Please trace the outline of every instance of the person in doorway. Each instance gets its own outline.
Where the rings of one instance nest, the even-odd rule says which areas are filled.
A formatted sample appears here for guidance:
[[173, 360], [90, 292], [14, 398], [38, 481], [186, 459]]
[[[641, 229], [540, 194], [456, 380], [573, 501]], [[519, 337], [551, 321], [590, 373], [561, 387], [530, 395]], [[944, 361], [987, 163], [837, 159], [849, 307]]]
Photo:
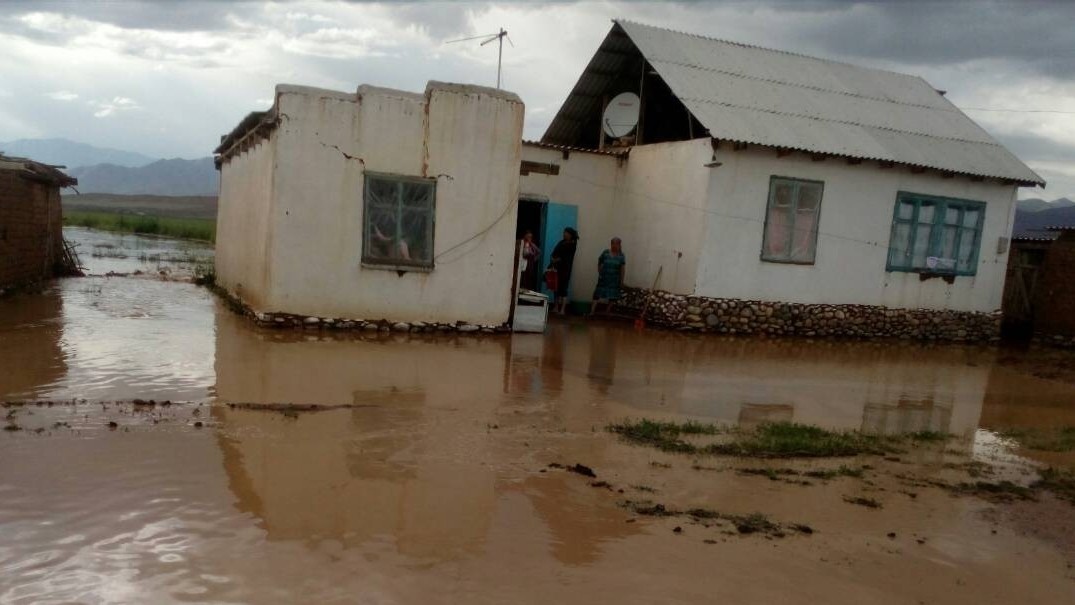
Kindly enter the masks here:
[[538, 285], [538, 271], [540, 263], [541, 254], [541, 250], [534, 242], [534, 237], [532, 231], [527, 230], [524, 235], [521, 244], [521, 252], [524, 265], [521, 280], [521, 287], [530, 290], [536, 290]]
[[569, 227], [564, 229], [562, 240], [553, 248], [549, 270], [554, 271], [556, 275], [555, 300], [555, 310], [562, 315], [565, 314], [568, 300], [568, 290], [579, 234], [575, 229]]
[[622, 297], [622, 288], [624, 277], [626, 260], [623, 252], [621, 239], [615, 236], [610, 243], [610, 248], [603, 251], [598, 260], [598, 281], [594, 291], [590, 314], [594, 315], [599, 303], [606, 303], [606, 310], [611, 308], [612, 303]]

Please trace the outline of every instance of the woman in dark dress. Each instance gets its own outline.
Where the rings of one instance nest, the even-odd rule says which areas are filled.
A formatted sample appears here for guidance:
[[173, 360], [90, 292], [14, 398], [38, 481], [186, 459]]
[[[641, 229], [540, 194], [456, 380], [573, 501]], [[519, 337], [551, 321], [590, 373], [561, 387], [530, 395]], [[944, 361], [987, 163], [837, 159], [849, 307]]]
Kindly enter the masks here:
[[561, 314], [565, 314], [568, 300], [568, 290], [578, 239], [578, 232], [574, 229], [569, 227], [564, 229], [563, 238], [554, 248], [551, 257], [550, 268], [556, 270], [557, 276], [557, 286], [555, 292], [555, 310]]

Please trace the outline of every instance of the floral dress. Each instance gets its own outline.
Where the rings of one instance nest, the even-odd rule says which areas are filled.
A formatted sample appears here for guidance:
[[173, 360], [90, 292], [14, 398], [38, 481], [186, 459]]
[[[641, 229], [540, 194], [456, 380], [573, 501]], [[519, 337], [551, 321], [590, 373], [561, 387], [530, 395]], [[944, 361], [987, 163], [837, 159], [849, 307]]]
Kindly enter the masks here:
[[614, 254], [607, 249], [599, 256], [599, 270], [598, 281], [593, 296], [593, 300], [617, 300], [622, 297], [621, 286], [621, 271], [625, 264], [625, 257], [624, 253]]

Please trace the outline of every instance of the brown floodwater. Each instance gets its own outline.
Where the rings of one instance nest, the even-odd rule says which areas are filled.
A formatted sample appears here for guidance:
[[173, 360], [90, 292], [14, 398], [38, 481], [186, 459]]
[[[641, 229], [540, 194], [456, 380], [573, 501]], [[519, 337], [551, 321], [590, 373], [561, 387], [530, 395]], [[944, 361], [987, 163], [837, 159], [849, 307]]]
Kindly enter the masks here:
[[[263, 331], [234, 315], [202, 288], [164, 278], [156, 268], [134, 277], [91, 277], [58, 281], [43, 292], [0, 301], [0, 400], [49, 400], [53, 404], [0, 408], [20, 430], [0, 432], [0, 603], [350, 603], [503, 602], [1062, 603], [1075, 598], [1074, 508], [1045, 494], [1040, 502], [1007, 505], [927, 487], [925, 480], [959, 480], [957, 464], [986, 461], [1024, 484], [1036, 463], [1073, 464], [1069, 455], [1024, 452], [995, 433], [1009, 426], [1075, 426], [1075, 385], [1020, 370], [1003, 361], [1015, 353], [995, 347], [704, 337], [577, 321], [553, 323], [545, 335], [472, 337]], [[625, 444], [603, 430], [609, 422], [639, 417], [700, 420], [747, 427], [774, 419], [891, 434], [929, 430], [955, 434], [947, 444], [915, 450], [897, 459], [771, 462], [682, 456]], [[813, 535], [747, 535], [677, 517], [640, 517], [619, 505], [626, 499], [655, 501], [680, 509], [704, 507], [738, 515], [761, 512], [778, 522], [809, 524]], [[830, 469], [841, 464], [870, 464], [865, 480], [846, 477], [805, 485], [736, 473], [742, 467]], [[306, 403], [337, 406], [329, 411], [283, 413], [227, 403]], [[548, 464], [587, 464], [610, 488], [590, 486], [592, 480]], [[860, 495], [884, 506], [876, 510], [844, 501]], [[173, 405], [134, 406], [131, 398], [171, 400]], [[131, 248], [89, 231], [101, 243]], [[122, 272], [139, 271], [128, 257]]]

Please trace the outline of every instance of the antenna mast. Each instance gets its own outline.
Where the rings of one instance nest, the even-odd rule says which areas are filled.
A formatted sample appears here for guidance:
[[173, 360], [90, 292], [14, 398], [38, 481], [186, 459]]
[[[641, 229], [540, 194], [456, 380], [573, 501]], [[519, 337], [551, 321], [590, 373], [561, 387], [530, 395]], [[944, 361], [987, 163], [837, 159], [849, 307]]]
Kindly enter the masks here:
[[484, 46], [495, 40], [498, 41], [498, 56], [497, 71], [496, 88], [500, 89], [501, 85], [502, 64], [503, 42], [505, 38], [513, 48], [513, 43], [505, 29], [501, 27], [497, 33], [470, 37], [447, 41], [446, 44], [454, 43], [485, 38], [479, 45]]

